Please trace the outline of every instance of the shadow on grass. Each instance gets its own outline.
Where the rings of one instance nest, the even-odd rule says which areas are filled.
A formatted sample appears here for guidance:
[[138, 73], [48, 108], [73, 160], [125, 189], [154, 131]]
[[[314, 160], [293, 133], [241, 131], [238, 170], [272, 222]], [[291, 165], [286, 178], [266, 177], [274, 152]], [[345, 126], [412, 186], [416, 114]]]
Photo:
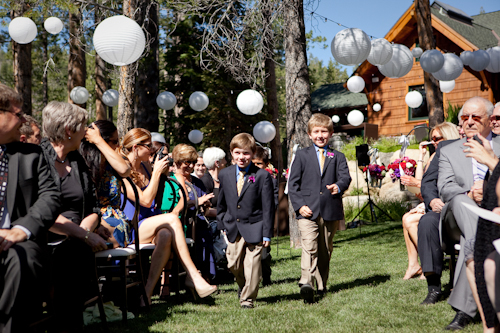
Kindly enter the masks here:
[[334, 285], [329, 288], [329, 292], [337, 292], [342, 290], [353, 289], [353, 288], [366, 285], [371, 286], [376, 286], [382, 283], [384, 283], [390, 280], [390, 275], [376, 275], [368, 277], [355, 279], [354, 281], [352, 281]]
[[366, 232], [361, 231], [361, 233], [351, 237], [337, 240], [334, 240], [333, 245], [339, 244], [340, 243], [352, 241], [357, 240], [364, 238], [368, 238], [369, 237], [378, 235], [396, 229], [402, 229], [402, 227], [401, 226], [397, 226], [391, 225], [393, 226], [388, 226], [382, 229], [366, 233]]

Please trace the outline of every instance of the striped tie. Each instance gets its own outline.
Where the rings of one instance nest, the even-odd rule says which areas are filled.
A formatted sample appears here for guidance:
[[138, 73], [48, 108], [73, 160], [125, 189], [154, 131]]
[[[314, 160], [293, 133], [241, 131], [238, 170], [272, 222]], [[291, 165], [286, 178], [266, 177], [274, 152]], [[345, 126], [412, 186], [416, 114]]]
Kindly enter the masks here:
[[485, 177], [488, 170], [488, 168], [487, 166], [476, 161], [478, 163], [476, 164], [477, 170], [477, 174], [474, 175], [474, 181], [480, 180], [484, 180]]
[[246, 172], [244, 171], [240, 171], [239, 174], [239, 178], [237, 182], [237, 190], [238, 196], [240, 196], [244, 183], [244, 177]]

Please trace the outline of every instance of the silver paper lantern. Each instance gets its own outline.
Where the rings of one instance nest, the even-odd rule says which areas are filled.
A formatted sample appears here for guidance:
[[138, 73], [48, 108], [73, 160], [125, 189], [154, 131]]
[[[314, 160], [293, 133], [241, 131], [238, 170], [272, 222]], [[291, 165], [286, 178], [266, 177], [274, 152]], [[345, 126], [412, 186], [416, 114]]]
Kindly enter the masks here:
[[33, 41], [37, 34], [37, 29], [36, 25], [30, 18], [24, 17], [17, 17], [12, 19], [10, 23], [8, 28], [9, 34], [14, 41], [20, 44], [27, 44]]
[[445, 60], [442, 68], [438, 71], [432, 74], [437, 80], [444, 81], [449, 81], [457, 79], [463, 71], [463, 64], [459, 57], [452, 53], [447, 53], [443, 55]]
[[354, 110], [350, 111], [347, 117], [347, 119], [350, 125], [354, 126], [358, 126], [362, 124], [364, 121], [364, 116], [362, 112], [358, 110]]
[[111, 89], [109, 89], [105, 91], [102, 96], [102, 102], [106, 105], [110, 107], [114, 107], [114, 106], [118, 105], [119, 101], [119, 93], [117, 90]]
[[488, 66], [487, 65], [486, 70], [492, 73], [499, 73], [500, 71], [500, 46], [494, 46], [496, 47], [489, 48], [487, 51], [490, 57], [490, 62]]
[[159, 108], [166, 110], [170, 110], [174, 108], [177, 103], [177, 100], [174, 94], [168, 91], [164, 91], [158, 95], [156, 101]]
[[349, 78], [347, 82], [347, 87], [350, 92], [357, 93], [362, 92], [365, 87], [365, 82], [363, 78], [359, 76], [353, 76]]
[[455, 87], [455, 80], [450, 80], [452, 81], [439, 81], [440, 89], [443, 93], [448, 93], [452, 91]]
[[393, 54], [391, 60], [387, 64], [378, 66], [379, 71], [385, 76], [392, 78], [397, 78], [402, 77], [409, 73], [413, 65], [413, 56], [409, 48], [404, 45], [399, 44], [392, 45], [393, 50]]
[[417, 91], [410, 91], [412, 92], [408, 92], [405, 97], [405, 101], [408, 106], [412, 108], [417, 108], [421, 105], [423, 101], [423, 97], [421, 93]]
[[95, 50], [103, 60], [117, 66], [122, 66], [130, 64], [138, 60], [144, 51], [146, 40], [143, 30], [134, 20], [122, 15], [117, 15], [104, 20], [96, 27], [93, 37], [93, 42]]
[[379, 103], [375, 103], [372, 108], [374, 110], [372, 111], [379, 112], [381, 109], [381, 105]]
[[193, 143], [196, 144], [200, 143], [203, 139], [203, 133], [199, 130], [191, 130], [188, 135], [188, 139]]
[[484, 50], [478, 50], [473, 52], [472, 51], [473, 57], [473, 58], [469, 65], [470, 68], [476, 71], [482, 71], [489, 65], [490, 59], [489, 53]]
[[372, 40], [371, 45], [371, 50], [366, 60], [375, 66], [387, 64], [391, 60], [393, 52], [392, 46], [390, 42], [383, 38]]
[[460, 59], [462, 60], [463, 64], [464, 65], [469, 66], [473, 59], [473, 52], [469, 51], [463, 51], [460, 55]]
[[236, 102], [237, 107], [239, 111], [246, 115], [254, 115], [260, 112], [264, 106], [264, 102], [263, 98], [261, 94], [255, 90], [251, 89], [248, 89], [241, 92], [238, 96]]
[[58, 18], [56, 17], [50, 17], [46, 19], [44, 23], [44, 27], [46, 31], [52, 34], [57, 34], [62, 31], [62, 30], [64, 26], [63, 22]]
[[333, 117], [332, 115], [332, 120], [334, 123], [338, 123], [340, 121], [340, 117], [338, 115], [334, 115]]
[[340, 63], [344, 65], [355, 65], [360, 63], [367, 59], [371, 49], [371, 42], [369, 37], [365, 32], [360, 29], [354, 28], [349, 28], [338, 32], [331, 42], [331, 51], [334, 58]]
[[189, 97], [189, 104], [192, 109], [199, 112], [204, 110], [208, 107], [209, 103], [209, 99], [207, 95], [204, 92], [196, 91]]
[[254, 126], [253, 131], [253, 135], [257, 141], [262, 142], [260, 143], [265, 143], [269, 142], [273, 140], [276, 134], [276, 129], [274, 125], [270, 122], [268, 121], [261, 121]]
[[412, 54], [414, 57], [415, 58], [419, 58], [423, 53], [423, 52], [422, 48], [418, 47], [416, 47], [412, 49]]
[[420, 58], [420, 64], [422, 68], [425, 72], [432, 73], [439, 71], [443, 66], [444, 62], [444, 58], [443, 54], [439, 51], [434, 49], [430, 50], [428, 50], [424, 52]]
[[85, 87], [80, 86], [76, 86], [71, 90], [70, 95], [71, 100], [76, 104], [82, 104], [86, 103], [89, 97], [89, 93]]

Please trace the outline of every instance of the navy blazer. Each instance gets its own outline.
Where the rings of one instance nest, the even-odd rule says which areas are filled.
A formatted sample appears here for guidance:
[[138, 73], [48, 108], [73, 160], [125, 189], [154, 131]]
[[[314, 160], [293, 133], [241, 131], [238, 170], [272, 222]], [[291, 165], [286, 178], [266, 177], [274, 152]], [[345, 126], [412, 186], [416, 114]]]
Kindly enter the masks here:
[[219, 175], [220, 187], [217, 208], [218, 229], [225, 229], [229, 242], [234, 243], [239, 233], [244, 238], [246, 242], [255, 244], [263, 241], [263, 237], [271, 238], [275, 211], [274, 198], [274, 192], [272, 178], [267, 170], [258, 168], [252, 163], [246, 175], [246, 179], [240, 195], [237, 195], [236, 166], [232, 165], [222, 170]]
[[[342, 193], [348, 189], [351, 179], [346, 159], [344, 154], [336, 150], [327, 149], [335, 154], [333, 157], [326, 157], [322, 175], [320, 171], [319, 163], [314, 145], [300, 150], [297, 152], [290, 173], [288, 183], [288, 195], [298, 219], [303, 219], [299, 212], [300, 208], [305, 205], [311, 209], [314, 215], [307, 219], [314, 220], [320, 215], [326, 221], [342, 220], [344, 217], [342, 202]], [[332, 195], [325, 185], [336, 184], [339, 188], [339, 193]]]

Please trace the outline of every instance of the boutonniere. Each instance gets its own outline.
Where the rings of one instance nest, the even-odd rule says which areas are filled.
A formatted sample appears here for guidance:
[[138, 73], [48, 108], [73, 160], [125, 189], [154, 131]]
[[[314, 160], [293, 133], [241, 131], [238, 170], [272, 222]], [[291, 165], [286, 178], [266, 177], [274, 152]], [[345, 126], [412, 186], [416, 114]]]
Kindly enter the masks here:
[[254, 183], [255, 183], [255, 178], [253, 175], [248, 177], [248, 182], [251, 183], [249, 182]]
[[327, 151], [326, 155], [327, 155], [328, 158], [333, 158], [335, 154], [334, 153], [333, 151]]

